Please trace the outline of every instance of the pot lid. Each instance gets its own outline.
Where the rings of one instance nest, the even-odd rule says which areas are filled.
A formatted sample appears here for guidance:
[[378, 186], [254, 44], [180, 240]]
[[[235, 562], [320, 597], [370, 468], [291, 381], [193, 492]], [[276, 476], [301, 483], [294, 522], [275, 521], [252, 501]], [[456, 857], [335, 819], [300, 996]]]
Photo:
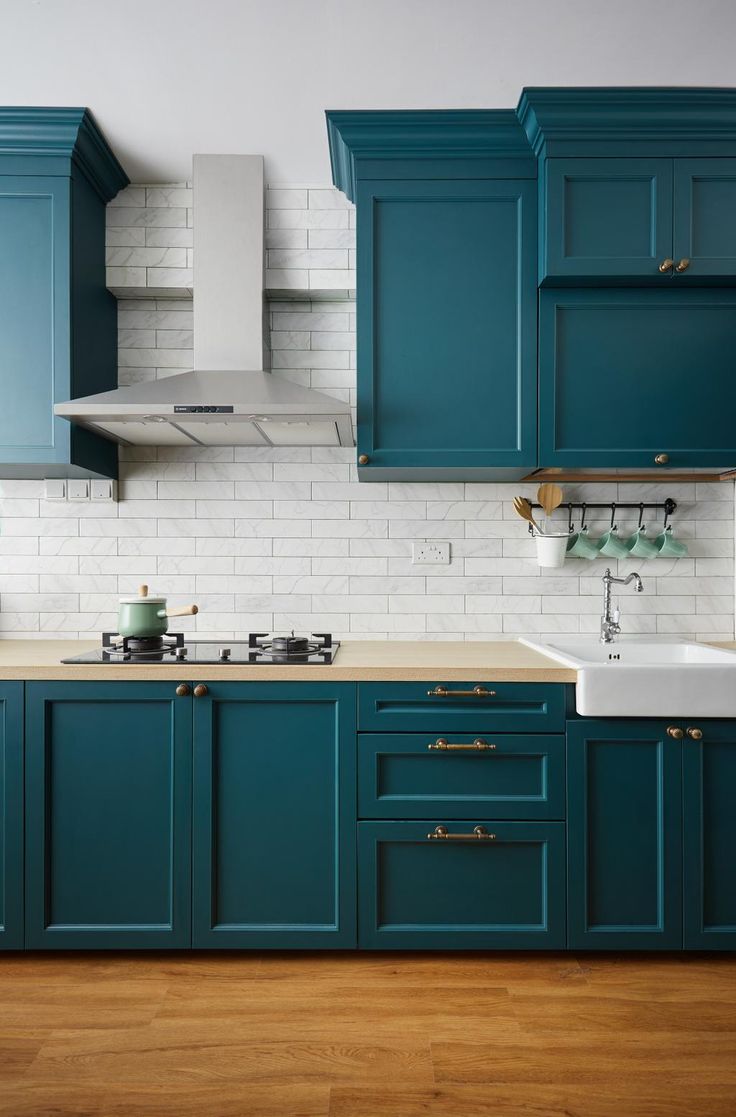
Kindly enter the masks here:
[[148, 589], [148, 585], [143, 584], [139, 586], [138, 595], [131, 595], [119, 598], [119, 604], [140, 604], [149, 602], [158, 605], [166, 603], [166, 598], [162, 596], [149, 596]]

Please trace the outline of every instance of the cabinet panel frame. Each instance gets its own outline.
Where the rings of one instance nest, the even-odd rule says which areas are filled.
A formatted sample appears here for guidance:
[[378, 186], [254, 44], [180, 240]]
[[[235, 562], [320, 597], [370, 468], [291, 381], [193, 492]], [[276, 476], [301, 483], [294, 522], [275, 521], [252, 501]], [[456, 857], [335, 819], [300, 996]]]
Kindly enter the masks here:
[[24, 944], [24, 876], [23, 872], [24, 852], [23, 769], [23, 682], [1, 681], [0, 686], [0, 717], [2, 721], [2, 742], [0, 748], [0, 826], [0, 856], [2, 860], [0, 867], [0, 950], [21, 950]]
[[[194, 699], [194, 781], [193, 856], [193, 944], [195, 948], [288, 949], [355, 948], [357, 942], [356, 859], [357, 774], [356, 769], [356, 696], [354, 683], [267, 682], [263, 683], [207, 682], [208, 695]], [[335, 926], [299, 924], [285, 925], [248, 924], [222, 927], [213, 925], [212, 914], [215, 880], [213, 864], [215, 807], [214, 802], [215, 722], [217, 704], [225, 702], [334, 703], [336, 721], [335, 744], [335, 859]], [[294, 855], [299, 856], [299, 834], [294, 833]], [[290, 825], [289, 820], [274, 818], [274, 825]], [[243, 841], [250, 841], [245, 820]], [[256, 836], [256, 840], [267, 840], [267, 836]]]
[[[687, 270], [674, 276], [678, 283], [685, 283], [691, 280], [705, 282], [711, 279], [717, 282], [729, 279], [736, 283], [736, 256], [703, 256], [697, 254], [693, 241], [693, 226], [695, 218], [693, 203], [693, 184], [699, 177], [715, 179], [724, 175], [734, 182], [734, 191], [736, 196], [736, 158], [719, 158], [679, 158], [674, 161], [673, 254], [676, 262], [683, 258], [690, 260]], [[736, 214], [733, 220], [736, 225]]]
[[[30, 682], [26, 684], [26, 754], [25, 777], [26, 849], [25, 881], [26, 897], [25, 943], [27, 949], [154, 949], [187, 948], [191, 947], [191, 879], [192, 699], [175, 696], [175, 682]], [[49, 925], [47, 921], [48, 904], [49, 828], [49, 803], [46, 788], [49, 758], [50, 707], [55, 703], [132, 701], [144, 706], [148, 702], [169, 702], [171, 707], [171, 772], [170, 795], [172, 826], [170, 838], [170, 903], [171, 921], [169, 925], [133, 924]]]

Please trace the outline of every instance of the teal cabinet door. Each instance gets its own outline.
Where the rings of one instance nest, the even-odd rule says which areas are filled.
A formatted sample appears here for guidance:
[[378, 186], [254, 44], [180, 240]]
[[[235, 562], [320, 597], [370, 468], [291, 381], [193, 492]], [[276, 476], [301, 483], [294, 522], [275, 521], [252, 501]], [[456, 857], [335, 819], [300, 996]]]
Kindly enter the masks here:
[[702, 740], [687, 736], [683, 741], [684, 865], [684, 944], [687, 949], [706, 950], [736, 950], [736, 812], [734, 808], [734, 789], [736, 785], [736, 721], [699, 721], [690, 727], [703, 732]]
[[664, 281], [672, 275], [672, 268], [661, 274], [658, 266], [672, 255], [672, 183], [673, 179], [672, 160], [664, 158], [550, 158], [544, 165], [544, 235], [541, 247], [540, 280], [571, 279], [649, 278]]
[[[557, 949], [566, 946], [565, 909], [564, 822], [516, 822], [474, 819], [470, 822], [446, 822], [436, 818], [429, 821], [359, 822], [359, 943], [363, 949]], [[437, 826], [444, 826], [451, 837], [435, 838]], [[489, 837], [477, 837], [476, 828], [480, 825]]]
[[[736, 465], [736, 428], [727, 402], [732, 396], [733, 355], [736, 350], [736, 290], [676, 288], [671, 283], [667, 290], [623, 289], [558, 291], [547, 289], [540, 292], [540, 466], [615, 469], [669, 469], [727, 469]], [[661, 467], [655, 460], [664, 453], [668, 460]]]
[[23, 945], [23, 682], [2, 682], [0, 686], [0, 949], [22, 949]]
[[357, 197], [358, 285], [358, 450], [362, 480], [394, 478], [474, 479], [494, 475], [512, 480], [536, 465], [536, 184], [532, 180], [360, 180]]
[[30, 948], [165, 948], [190, 946], [191, 804], [192, 698], [175, 696], [175, 683], [122, 683], [31, 682], [26, 687], [26, 946]]
[[353, 684], [268, 683], [209, 683], [207, 695], [194, 698], [194, 870], [193, 939], [195, 947], [306, 948], [355, 947], [356, 941], [355, 854], [356, 781], [355, 690]]
[[698, 158], [674, 160], [674, 249], [675, 267], [673, 273], [679, 280], [702, 277], [736, 277], [736, 158]]
[[664, 722], [615, 720], [584, 720], [568, 722], [568, 940], [571, 949], [680, 949], [682, 945], [682, 819], [681, 798], [682, 780], [680, 744], [667, 736]]
[[70, 178], [9, 176], [0, 174], [0, 381], [3, 388], [3, 406], [0, 410], [0, 463], [65, 462], [70, 456], [70, 424], [53, 416], [53, 404], [68, 397], [70, 381], [70, 286], [71, 264], [70, 229]]

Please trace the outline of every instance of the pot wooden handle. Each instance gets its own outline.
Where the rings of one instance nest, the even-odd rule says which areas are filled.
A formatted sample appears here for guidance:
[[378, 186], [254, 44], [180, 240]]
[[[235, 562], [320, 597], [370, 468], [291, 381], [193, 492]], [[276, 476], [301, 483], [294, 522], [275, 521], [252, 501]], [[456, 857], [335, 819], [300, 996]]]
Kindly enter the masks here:
[[142, 598], [146, 598], [148, 595], [148, 585], [144, 584], [139, 586], [139, 596]]
[[166, 618], [192, 615], [196, 615], [199, 611], [197, 605], [187, 605], [166, 610]]

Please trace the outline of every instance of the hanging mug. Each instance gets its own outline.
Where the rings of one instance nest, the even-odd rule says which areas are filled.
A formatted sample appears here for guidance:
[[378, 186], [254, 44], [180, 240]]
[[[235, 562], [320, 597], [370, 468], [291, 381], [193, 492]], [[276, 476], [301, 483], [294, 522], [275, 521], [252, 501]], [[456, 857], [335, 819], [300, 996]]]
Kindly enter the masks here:
[[580, 532], [579, 530], [571, 544], [569, 540], [567, 550], [570, 557], [591, 560], [598, 556], [598, 545], [597, 541], [590, 538], [589, 531], [586, 521], [586, 513], [587, 505], [583, 503], [582, 507]]
[[688, 555], [688, 549], [686, 545], [674, 537], [672, 525], [668, 525], [669, 513], [666, 507], [662, 532], [658, 535], [654, 541], [657, 551], [658, 557], [664, 557], [679, 558]]
[[640, 504], [639, 522], [637, 528], [627, 540], [625, 544], [628, 554], [637, 557], [647, 559], [655, 557], [658, 555], [657, 547], [653, 541], [646, 536], [646, 526], [643, 522], [644, 504]]
[[601, 538], [599, 542], [599, 553], [608, 557], [616, 559], [627, 557], [629, 553], [626, 544], [618, 534], [618, 527], [615, 522], [616, 502], [612, 503], [611, 519], [609, 529]]

